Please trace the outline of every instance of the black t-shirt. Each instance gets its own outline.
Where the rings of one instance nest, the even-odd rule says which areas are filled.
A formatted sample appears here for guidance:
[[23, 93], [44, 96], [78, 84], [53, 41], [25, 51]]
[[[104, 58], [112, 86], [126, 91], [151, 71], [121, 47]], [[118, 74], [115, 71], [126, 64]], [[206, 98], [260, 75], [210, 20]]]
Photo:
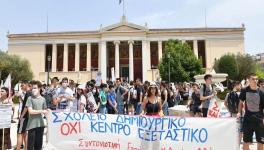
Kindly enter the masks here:
[[191, 97], [192, 97], [194, 107], [195, 106], [197, 106], [197, 107], [201, 105], [200, 95], [199, 91], [198, 93], [193, 92]]
[[[141, 93], [144, 94], [143, 91], [143, 87], [141, 86], [136, 86], [137, 96], [137, 102], [140, 102], [140, 95]], [[142, 97], [142, 99], [143, 99], [143, 98]]]
[[264, 102], [264, 93], [260, 90], [259, 89], [255, 90], [251, 89], [250, 86], [247, 87], [241, 90], [241, 95], [240, 93], [239, 99], [244, 102], [245, 102], [245, 115], [252, 115], [259, 114], [263, 116]]
[[[28, 97], [32, 96], [32, 93], [29, 91], [27, 91], [24, 97], [24, 99], [22, 104], [21, 115], [23, 111], [24, 111], [25, 107]], [[24, 114], [23, 118], [28, 118], [28, 110], [25, 115]]]

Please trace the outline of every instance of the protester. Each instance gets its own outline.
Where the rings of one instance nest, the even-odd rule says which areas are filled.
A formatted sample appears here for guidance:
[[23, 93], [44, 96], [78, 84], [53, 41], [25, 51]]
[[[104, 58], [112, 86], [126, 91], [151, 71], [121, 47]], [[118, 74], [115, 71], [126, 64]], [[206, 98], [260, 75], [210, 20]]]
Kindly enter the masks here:
[[[21, 82], [21, 90], [26, 94], [22, 97], [24, 98], [23, 101], [20, 115], [17, 130], [17, 145], [16, 150], [25, 149], [27, 149], [27, 134], [26, 129], [28, 121], [28, 110], [26, 106], [25, 108], [28, 98], [32, 95], [30, 86], [28, 85], [30, 84], [29, 81], [25, 80]], [[23, 144], [24, 142], [24, 146], [22, 146]]]
[[100, 90], [99, 97], [100, 101], [99, 106], [99, 113], [106, 114], [107, 114], [106, 103], [107, 105], [107, 95], [106, 97], [107, 93], [106, 95], [107, 89], [107, 84], [102, 83], [100, 86]]
[[38, 81], [33, 81], [31, 82], [32, 86], [32, 96], [28, 98], [26, 105], [27, 109], [28, 109], [29, 117], [27, 126], [28, 136], [28, 150], [40, 150], [42, 149], [43, 139], [43, 135], [45, 124], [44, 126], [44, 121], [42, 115], [46, 115], [48, 113], [46, 104], [46, 100], [40, 94], [40, 90], [42, 87], [41, 83]]
[[107, 110], [108, 114], [116, 114], [118, 112], [117, 108], [116, 95], [114, 87], [115, 86], [111, 84], [110, 86], [109, 84], [109, 93], [107, 95]]
[[200, 99], [202, 102], [202, 111], [203, 117], [207, 117], [208, 109], [210, 104], [210, 100], [211, 101], [214, 96], [215, 98], [216, 93], [213, 91], [212, 84], [212, 75], [208, 74], [207, 74], [204, 76], [205, 84], [202, 85], [200, 89]]
[[120, 78], [116, 78], [116, 87], [115, 91], [116, 95], [117, 106], [118, 114], [124, 114], [124, 102], [125, 98], [124, 100], [126, 94], [128, 93], [128, 90], [124, 88], [121, 84], [121, 80]]
[[[2, 149], [2, 141], [4, 137], [4, 149], [11, 149], [11, 145], [10, 132], [10, 128], [5, 128], [5, 129], [0, 129], [0, 146]], [[0, 105], [9, 105], [7, 104], [11, 105], [13, 104], [11, 100], [9, 98], [9, 89], [5, 87], [2, 87], [1, 90]], [[4, 130], [4, 136], [3, 134], [3, 130]]]
[[61, 87], [56, 90], [56, 93], [53, 98], [53, 104], [56, 105], [57, 105], [57, 108], [55, 109], [62, 110], [69, 110], [72, 106], [72, 102], [74, 99], [73, 95], [73, 91], [68, 87], [68, 77], [67, 79], [66, 77], [62, 79]]
[[264, 92], [264, 79], [259, 79], [258, 84], [259, 84], [260, 90]]
[[147, 93], [147, 94], [144, 98], [143, 102], [142, 103], [142, 111], [141, 115], [158, 116], [163, 116], [162, 109], [162, 103], [159, 97], [158, 96], [158, 88], [155, 82], [151, 82], [148, 88]]
[[192, 91], [193, 91], [191, 95], [191, 99], [189, 103], [188, 102], [188, 107], [189, 107], [191, 112], [191, 116], [195, 117], [199, 117], [203, 116], [201, 114], [201, 107], [200, 109], [201, 103], [200, 96], [199, 85], [197, 83], [193, 83], [192, 86]]
[[168, 110], [168, 101], [167, 101], [170, 97], [170, 91], [169, 93], [166, 87], [166, 84], [163, 80], [160, 85], [161, 95], [162, 109], [163, 112], [166, 117], [169, 113]]
[[252, 73], [248, 76], [249, 86], [245, 87], [247, 88], [242, 89], [239, 98], [240, 99], [239, 108], [238, 112], [237, 117], [240, 117], [242, 115], [240, 113], [242, 109], [243, 102], [245, 102], [245, 112], [243, 126], [243, 142], [244, 140], [243, 146], [243, 150], [249, 150], [249, 146], [253, 141], [253, 132], [256, 135], [257, 147], [258, 150], [263, 150], [264, 140], [264, 113], [263, 115], [264, 107], [264, 95], [263, 91], [260, 90], [257, 85], [258, 78], [256, 74]]
[[141, 109], [142, 111], [141, 106], [141, 104], [143, 100], [144, 95], [144, 91], [141, 81], [141, 79], [137, 78], [136, 81], [136, 88], [135, 86], [137, 96], [136, 100], [137, 100], [136, 106], [133, 107], [136, 108], [136, 113], [137, 115], [141, 114]]
[[227, 93], [224, 104], [227, 109], [229, 112], [231, 116], [232, 117], [236, 117], [237, 113], [238, 113], [239, 97], [240, 92], [241, 88], [241, 83], [237, 81], [235, 81], [232, 86], [233, 88], [231, 92], [229, 93]]
[[56, 92], [58, 88], [58, 84], [59, 80], [57, 77], [55, 77], [51, 79], [51, 85], [48, 87], [47, 88], [45, 91], [44, 93], [43, 91], [43, 97], [46, 99], [47, 107], [52, 110], [56, 110], [56, 105], [53, 104], [53, 96], [56, 95]]
[[79, 112], [83, 113], [85, 109], [87, 100], [85, 95], [84, 93], [85, 85], [79, 85], [77, 88], [77, 94], [75, 100], [73, 102], [73, 111], [78, 112]]

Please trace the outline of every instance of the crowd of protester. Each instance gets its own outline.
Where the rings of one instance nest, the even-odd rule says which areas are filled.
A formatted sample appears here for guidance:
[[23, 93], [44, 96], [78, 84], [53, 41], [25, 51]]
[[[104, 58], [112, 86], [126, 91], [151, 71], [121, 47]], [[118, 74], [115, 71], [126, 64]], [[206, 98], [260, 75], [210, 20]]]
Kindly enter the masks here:
[[[43, 134], [45, 125], [42, 117], [48, 113], [48, 109], [54, 111], [65, 111], [87, 113], [121, 114], [128, 115], [138, 115], [165, 116], [169, 115], [169, 108], [179, 104], [183, 101], [188, 101], [187, 105], [193, 117], [207, 117], [208, 108], [211, 100], [216, 97], [216, 91], [213, 86], [212, 75], [204, 75], [205, 84], [191, 83], [170, 83], [165, 81], [157, 82], [152, 82], [145, 81], [144, 83], [139, 79], [129, 82], [119, 78], [114, 81], [109, 81], [105, 83], [96, 83], [95, 79], [83, 84], [77, 84], [72, 80], [65, 77], [60, 80], [56, 77], [52, 78], [50, 85], [43, 85], [38, 81], [21, 81], [21, 88], [22, 92], [19, 96], [20, 100], [18, 119], [19, 117], [17, 132], [17, 150], [21, 149], [38, 150], [42, 148]], [[245, 143], [253, 142], [251, 136], [253, 130], [257, 133], [257, 142], [263, 145], [264, 141], [263, 135], [264, 129], [262, 132], [256, 125], [248, 127], [248, 116], [259, 113], [259, 117], [263, 117], [263, 105], [264, 97], [259, 96], [259, 109], [255, 108], [254, 102], [248, 97], [248, 93], [258, 91], [264, 93], [264, 79], [257, 80], [256, 74], [250, 74], [248, 81], [244, 86], [245, 90], [240, 90], [243, 88], [240, 81], [233, 81], [233, 88], [226, 96], [224, 104], [232, 117], [244, 118], [246, 119], [239, 119], [238, 123], [240, 126], [240, 138], [242, 138], [242, 133], [245, 128], [248, 135], [243, 137]], [[13, 104], [12, 100], [13, 92], [9, 95], [8, 88], [2, 86], [1, 91], [0, 104]], [[11, 150], [10, 129], [7, 129], [4, 136], [6, 142], [4, 147]], [[256, 83], [256, 89], [252, 89], [253, 85], [252, 77]], [[249, 104], [244, 104], [247, 102], [252, 102]], [[1, 137], [2, 130], [0, 133]]]

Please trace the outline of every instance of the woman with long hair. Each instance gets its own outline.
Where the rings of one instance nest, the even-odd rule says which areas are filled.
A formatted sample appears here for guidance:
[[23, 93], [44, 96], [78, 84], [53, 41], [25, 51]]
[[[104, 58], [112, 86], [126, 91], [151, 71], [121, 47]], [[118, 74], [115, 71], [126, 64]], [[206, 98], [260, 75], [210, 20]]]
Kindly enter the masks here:
[[151, 82], [149, 86], [147, 91], [147, 95], [144, 98], [142, 105], [142, 111], [141, 115], [158, 116], [160, 116], [162, 113], [162, 106], [160, 98], [158, 96], [158, 88], [155, 82]]
[[85, 109], [87, 99], [86, 101], [86, 97], [84, 93], [85, 86], [81, 85], [79, 85], [77, 89], [76, 102], [77, 100], [77, 112], [79, 112], [83, 113]]
[[[10, 132], [10, 128], [5, 128], [4, 131], [4, 136], [3, 133], [3, 129], [0, 129], [0, 148], [2, 148], [2, 140], [4, 137], [4, 149], [11, 149], [11, 145]], [[1, 90], [0, 105], [6, 105], [11, 104], [12, 106], [12, 101], [9, 97], [9, 89], [5, 87], [2, 87]], [[11, 121], [11, 118], [10, 119]]]

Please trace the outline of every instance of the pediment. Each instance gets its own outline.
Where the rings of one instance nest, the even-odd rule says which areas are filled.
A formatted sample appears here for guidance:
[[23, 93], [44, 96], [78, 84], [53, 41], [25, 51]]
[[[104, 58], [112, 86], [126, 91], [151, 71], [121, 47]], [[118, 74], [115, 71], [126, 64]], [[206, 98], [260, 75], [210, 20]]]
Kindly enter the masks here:
[[109, 26], [102, 29], [102, 31], [106, 31], [107, 33], [107, 31], [120, 32], [120, 31], [124, 32], [131, 31], [142, 31], [146, 30], [146, 27], [130, 23], [124, 22], [126, 23], [120, 23], [112, 25]]

